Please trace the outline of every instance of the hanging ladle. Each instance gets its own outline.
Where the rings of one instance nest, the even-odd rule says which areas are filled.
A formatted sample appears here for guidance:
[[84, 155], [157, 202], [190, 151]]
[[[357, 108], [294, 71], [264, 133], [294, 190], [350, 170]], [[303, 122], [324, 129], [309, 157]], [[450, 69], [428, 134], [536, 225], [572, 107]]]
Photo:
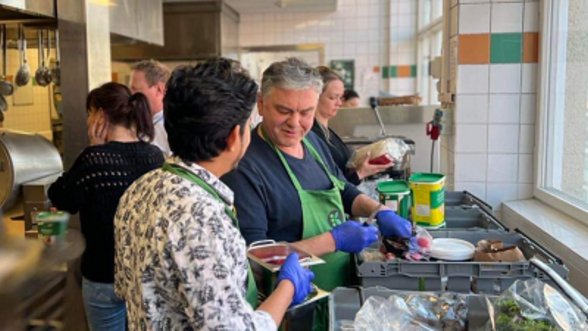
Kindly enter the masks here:
[[47, 86], [50, 82], [50, 76], [49, 77], [49, 81], [47, 78], [47, 73], [50, 74], [49, 69], [45, 66], [44, 45], [44, 39], [42, 30], [38, 30], [38, 59], [39, 67], [35, 74], [35, 78], [38, 85], [43, 86]]
[[6, 25], [2, 25], [0, 32], [2, 36], [1, 40], [2, 44], [2, 64], [3, 70], [2, 77], [0, 81], [0, 95], [4, 96], [8, 96], [12, 95], [14, 91], [14, 87], [11, 81], [7, 81], [7, 42]]
[[55, 29], [55, 43], [56, 61], [56, 65], [52, 70], [52, 79], [55, 86], [60, 86], [60, 78], [61, 80], [60, 71], [60, 48], [59, 35], [59, 31]]
[[43, 65], [45, 69], [45, 81], [47, 81], [47, 85], [53, 81], [52, 69], [51, 71], [49, 68], [50, 61], [51, 55], [51, 37], [50, 30], [47, 30], [47, 53]]
[[27, 44], [23, 26], [19, 25], [20, 38], [21, 52], [21, 65], [16, 75], [15, 79], [16, 85], [20, 87], [27, 85], [30, 79], [30, 68], [27, 62], [26, 53]]

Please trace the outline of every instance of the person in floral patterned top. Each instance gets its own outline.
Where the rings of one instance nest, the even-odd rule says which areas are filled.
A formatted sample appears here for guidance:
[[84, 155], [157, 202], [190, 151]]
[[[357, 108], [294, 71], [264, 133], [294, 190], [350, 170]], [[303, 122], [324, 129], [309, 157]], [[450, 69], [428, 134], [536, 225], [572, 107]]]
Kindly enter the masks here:
[[301, 302], [311, 291], [312, 272], [301, 267], [295, 254], [288, 257], [280, 272], [276, 289], [256, 311], [249, 301], [254, 282], [249, 276], [245, 241], [240, 234], [231, 208], [234, 197], [233, 192], [218, 179], [235, 168], [247, 149], [250, 140], [249, 119], [256, 97], [258, 87], [237, 62], [221, 58], [195, 65], [176, 68], [168, 82], [164, 105], [165, 126], [173, 157], [160, 169], [150, 172], [131, 185], [121, 199], [115, 218], [115, 291], [127, 304], [129, 330], [276, 330], [288, 306]]

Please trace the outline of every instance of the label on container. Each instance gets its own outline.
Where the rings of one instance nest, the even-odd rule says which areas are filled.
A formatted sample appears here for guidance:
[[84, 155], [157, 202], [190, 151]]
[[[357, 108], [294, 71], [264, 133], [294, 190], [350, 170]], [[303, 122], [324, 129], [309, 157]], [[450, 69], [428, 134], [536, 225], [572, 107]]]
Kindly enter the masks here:
[[37, 215], [37, 224], [39, 239], [48, 245], [52, 245], [60, 242], [64, 239], [67, 228], [68, 221], [70, 215], [65, 212], [42, 212]]
[[386, 206], [388, 207], [392, 210], [396, 212], [398, 211], [398, 201], [396, 200], [387, 200], [385, 203]]
[[416, 205], [416, 210], [419, 215], [424, 216], [430, 216], [431, 214], [431, 209], [429, 205], [425, 205], [420, 204]]

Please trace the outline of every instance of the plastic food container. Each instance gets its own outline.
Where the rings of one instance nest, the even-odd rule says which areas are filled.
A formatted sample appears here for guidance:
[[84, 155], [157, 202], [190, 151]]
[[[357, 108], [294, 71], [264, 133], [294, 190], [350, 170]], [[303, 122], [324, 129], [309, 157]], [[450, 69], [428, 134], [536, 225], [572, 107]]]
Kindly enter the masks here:
[[64, 244], [65, 236], [70, 215], [69, 213], [61, 211], [51, 211], [47, 212], [42, 212], [37, 215], [38, 236], [47, 245], [52, 245], [59, 246]]
[[426, 228], [442, 228], [445, 224], [445, 175], [441, 174], [427, 173], [417, 173], [410, 176], [410, 186], [412, 194], [412, 214], [413, 222]]
[[408, 218], [410, 202], [410, 189], [409, 184], [405, 181], [396, 181], [390, 180], [390, 181], [377, 182], [377, 190], [379, 194], [379, 200], [380, 202], [396, 212], [397, 214], [406, 219]]
[[255, 242], [250, 245], [247, 253], [259, 292], [266, 297], [270, 295], [275, 287], [278, 274], [281, 266], [290, 253], [298, 253], [301, 266], [306, 267], [325, 263], [323, 260], [309, 253], [303, 251], [295, 247], [288, 243], [283, 242], [277, 243], [272, 240], [266, 240]]

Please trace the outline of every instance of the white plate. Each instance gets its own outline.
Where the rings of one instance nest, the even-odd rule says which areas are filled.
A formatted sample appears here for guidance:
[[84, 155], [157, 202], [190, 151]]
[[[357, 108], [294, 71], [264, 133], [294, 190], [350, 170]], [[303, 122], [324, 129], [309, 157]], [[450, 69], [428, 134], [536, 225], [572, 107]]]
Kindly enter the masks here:
[[473, 258], [475, 253], [475, 246], [467, 241], [459, 239], [445, 238], [438, 238], [433, 240], [433, 249], [431, 253], [431, 257], [441, 260], [456, 261], [462, 261], [469, 260]]

